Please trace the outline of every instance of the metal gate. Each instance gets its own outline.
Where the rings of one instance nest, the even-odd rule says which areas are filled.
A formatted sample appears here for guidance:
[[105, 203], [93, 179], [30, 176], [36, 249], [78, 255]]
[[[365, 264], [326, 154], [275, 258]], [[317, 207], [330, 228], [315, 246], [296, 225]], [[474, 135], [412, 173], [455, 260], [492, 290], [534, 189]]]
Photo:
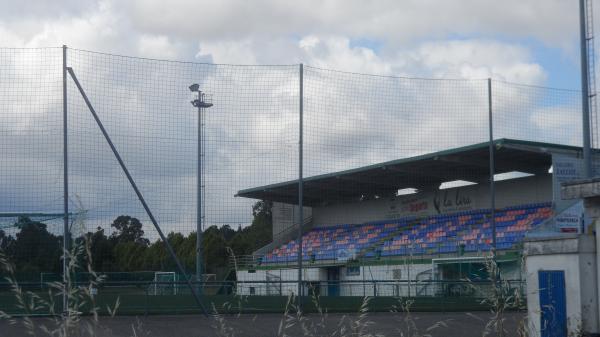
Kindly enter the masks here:
[[538, 271], [539, 283], [539, 295], [541, 315], [540, 321], [541, 337], [567, 337], [567, 331], [566, 299], [565, 288], [565, 282], [564, 271]]

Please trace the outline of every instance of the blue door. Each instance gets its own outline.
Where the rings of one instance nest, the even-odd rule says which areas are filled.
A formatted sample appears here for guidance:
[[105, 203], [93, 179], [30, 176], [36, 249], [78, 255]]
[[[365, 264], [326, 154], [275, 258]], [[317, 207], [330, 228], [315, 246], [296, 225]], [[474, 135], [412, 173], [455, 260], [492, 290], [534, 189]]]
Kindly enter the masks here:
[[328, 292], [328, 296], [339, 296], [339, 267], [328, 267], [327, 270]]
[[565, 289], [565, 282], [564, 271], [538, 271], [539, 285], [539, 295], [541, 315], [541, 337], [567, 337], [567, 332], [566, 298]]

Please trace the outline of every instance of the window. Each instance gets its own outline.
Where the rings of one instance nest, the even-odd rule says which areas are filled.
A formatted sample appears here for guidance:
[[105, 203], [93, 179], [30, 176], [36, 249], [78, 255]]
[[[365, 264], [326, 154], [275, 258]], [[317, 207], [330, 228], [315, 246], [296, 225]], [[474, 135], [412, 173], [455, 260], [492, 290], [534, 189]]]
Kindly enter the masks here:
[[360, 267], [358, 266], [353, 266], [351, 267], [347, 267], [346, 270], [346, 275], [349, 276], [359, 276], [360, 274]]
[[250, 291], [250, 295], [255, 295], [256, 293], [256, 291], [255, 287], [250, 287], [249, 289]]
[[400, 280], [402, 276], [402, 270], [400, 269], [393, 269], [392, 271], [393, 275], [393, 279], [396, 280]]
[[462, 180], [453, 180], [455, 181], [451, 181], [443, 182], [439, 187], [440, 190], [454, 188], [460, 187], [474, 185], [478, 183]]

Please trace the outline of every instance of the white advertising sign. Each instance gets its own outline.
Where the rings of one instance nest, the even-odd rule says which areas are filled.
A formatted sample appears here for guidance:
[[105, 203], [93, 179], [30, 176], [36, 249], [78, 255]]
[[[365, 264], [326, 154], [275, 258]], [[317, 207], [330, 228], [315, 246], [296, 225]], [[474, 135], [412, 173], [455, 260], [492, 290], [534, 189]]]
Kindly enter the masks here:
[[556, 227], [560, 232], [571, 232], [578, 233], [582, 227], [583, 215], [584, 210], [583, 201], [578, 201], [577, 203], [563, 211], [555, 217], [555, 221]]

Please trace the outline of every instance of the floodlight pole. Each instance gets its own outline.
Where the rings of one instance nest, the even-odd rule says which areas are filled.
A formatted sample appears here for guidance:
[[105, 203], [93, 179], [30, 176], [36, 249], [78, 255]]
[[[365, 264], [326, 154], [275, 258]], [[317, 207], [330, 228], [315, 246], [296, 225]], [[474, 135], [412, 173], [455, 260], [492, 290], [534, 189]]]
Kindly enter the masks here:
[[192, 92], [197, 92], [198, 97], [192, 103], [198, 110], [197, 162], [197, 216], [196, 223], [197, 227], [196, 236], [196, 279], [198, 283], [198, 290], [201, 295], [202, 293], [203, 263], [203, 256], [202, 252], [203, 248], [202, 243], [203, 227], [202, 229], [203, 219], [202, 197], [203, 169], [203, 158], [204, 154], [203, 147], [203, 130], [204, 109], [212, 106], [212, 104], [204, 102], [204, 93], [198, 89], [200, 88], [196, 83], [189, 87]]

